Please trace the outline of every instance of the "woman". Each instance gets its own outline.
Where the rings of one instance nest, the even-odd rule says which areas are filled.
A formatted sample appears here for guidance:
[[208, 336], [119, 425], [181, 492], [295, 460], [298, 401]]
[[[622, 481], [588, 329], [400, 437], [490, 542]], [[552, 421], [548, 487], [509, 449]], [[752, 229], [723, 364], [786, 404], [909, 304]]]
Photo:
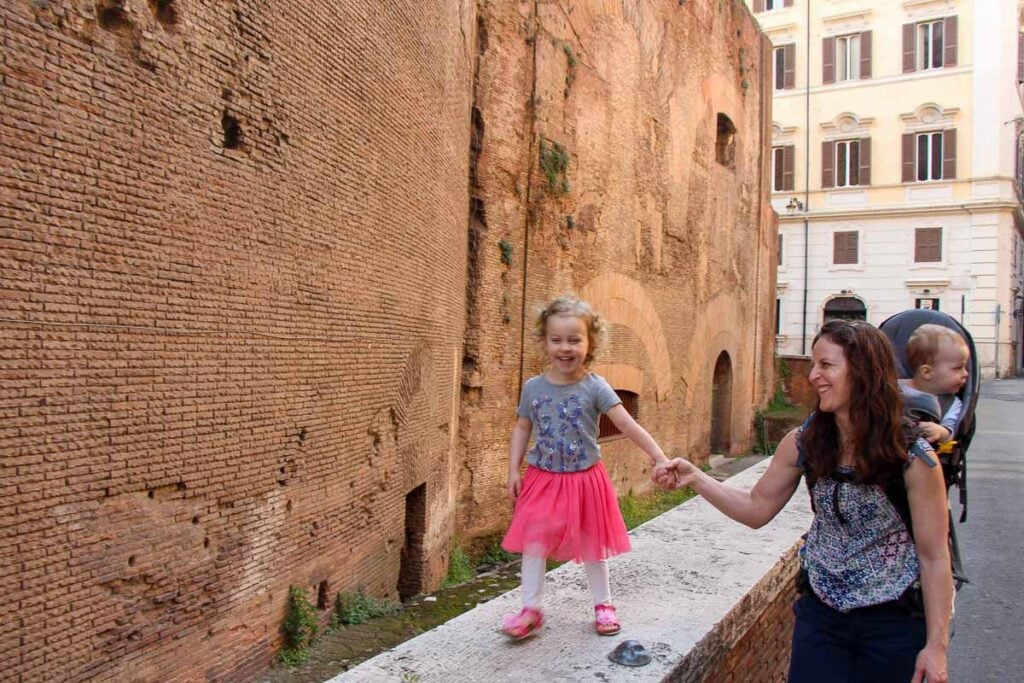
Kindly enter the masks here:
[[[948, 630], [953, 590], [948, 545], [947, 495], [940, 468], [927, 442], [910, 438], [903, 427], [901, 402], [892, 350], [884, 334], [865, 322], [832, 321], [824, 325], [812, 344], [812, 368], [808, 379], [818, 395], [818, 408], [803, 426], [785, 435], [765, 473], [750, 491], [741, 491], [717, 481], [678, 457], [654, 473], [659, 484], [670, 487], [689, 486], [730, 518], [757, 529], [774, 518], [794, 494], [802, 475], [807, 474], [815, 515], [800, 556], [809, 587], [797, 602], [789, 682], [946, 682]], [[909, 530], [885, 490], [891, 490], [895, 479], [897, 487], [902, 476], [913, 528]], [[917, 580], [923, 594], [924, 620], [907, 605]]]

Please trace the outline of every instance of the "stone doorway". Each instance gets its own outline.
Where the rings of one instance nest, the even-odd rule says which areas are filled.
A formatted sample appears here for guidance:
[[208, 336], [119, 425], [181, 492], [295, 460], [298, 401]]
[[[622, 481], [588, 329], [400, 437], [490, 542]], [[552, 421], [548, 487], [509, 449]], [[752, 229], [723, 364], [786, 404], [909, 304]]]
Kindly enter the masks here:
[[423, 592], [424, 554], [424, 540], [426, 524], [426, 487], [425, 483], [416, 487], [406, 495], [405, 508], [405, 537], [400, 560], [400, 570], [397, 587], [398, 593], [402, 601]]

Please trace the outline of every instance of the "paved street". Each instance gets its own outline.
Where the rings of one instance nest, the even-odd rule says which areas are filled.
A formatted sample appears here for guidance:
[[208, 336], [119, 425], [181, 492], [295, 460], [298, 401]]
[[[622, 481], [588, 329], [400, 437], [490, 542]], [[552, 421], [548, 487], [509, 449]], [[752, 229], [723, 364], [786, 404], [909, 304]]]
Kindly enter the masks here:
[[[992, 683], [1024, 680], [1024, 629], [1021, 624], [1021, 608], [1024, 603], [1021, 560], [1024, 547], [1024, 520], [1021, 509], [1024, 485], [1024, 379], [987, 381], [982, 388], [978, 411], [978, 430], [968, 453], [968, 521], [957, 527], [970, 584], [962, 589], [957, 600], [956, 631], [950, 650], [950, 680], [956, 683]], [[954, 504], [954, 521], [959, 519], [959, 506]]]

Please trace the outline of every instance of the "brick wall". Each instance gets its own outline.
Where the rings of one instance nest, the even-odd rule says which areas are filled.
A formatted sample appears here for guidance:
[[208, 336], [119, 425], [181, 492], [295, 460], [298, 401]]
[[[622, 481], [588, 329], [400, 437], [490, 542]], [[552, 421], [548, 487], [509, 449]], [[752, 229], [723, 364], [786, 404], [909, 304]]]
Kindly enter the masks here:
[[786, 368], [785, 373], [779, 373], [786, 396], [790, 403], [812, 409], [817, 405], [817, 393], [809, 383], [808, 379], [811, 363], [809, 356], [781, 356], [777, 359], [780, 364], [784, 363]]
[[796, 582], [798, 563], [796, 545], [715, 627], [713, 631], [692, 649], [666, 680], [675, 683], [784, 683], [787, 679], [794, 621], [792, 607], [797, 597]]
[[[463, 359], [458, 530], [465, 537], [501, 531], [510, 515], [504, 494], [509, 436], [521, 382], [543, 369], [532, 338], [535, 308], [561, 291], [578, 291], [610, 320], [610, 341], [594, 370], [639, 397], [639, 418], [668, 452], [702, 461], [710, 451], [714, 370], [720, 355], [726, 354], [731, 377], [727, 426], [721, 428], [735, 454], [749, 448], [752, 411], [772, 393], [772, 339], [763, 333], [771, 320], [774, 273], [768, 258], [776, 238], [775, 217], [760, 179], [768, 162], [770, 107], [768, 44], [742, 3], [627, 2], [618, 3], [486, 4], [481, 8], [475, 100], [467, 343]], [[602, 454], [620, 491], [650, 486], [645, 458], [626, 440], [606, 444]], [[737, 129], [731, 167], [716, 161], [718, 114], [727, 114]], [[543, 163], [556, 150], [565, 154], [565, 172]]]
[[0, 110], [0, 415], [0, 521], [3, 533], [0, 573], [0, 678], [25, 680], [249, 680], [272, 661], [289, 584], [332, 592], [365, 586], [375, 594], [397, 596], [407, 492], [427, 483], [419, 582], [434, 586], [443, 576], [453, 522], [451, 454], [458, 413], [457, 372], [464, 331], [467, 187], [474, 3], [437, 0], [398, 2], [278, 2], [14, 0], [0, 5]]
[[[384, 3], [244, 0], [17, 0], [0, 5], [0, 158], [0, 518], [5, 550], [0, 559], [0, 670], [29, 680], [249, 680], [268, 665], [277, 649], [288, 586], [305, 586], [313, 597], [361, 587], [388, 597], [440, 584], [455, 530], [467, 536], [499, 530], [509, 515], [503, 495], [508, 431], [521, 377], [540, 370], [529, 343], [531, 308], [561, 289], [578, 289], [598, 301], [613, 334], [599, 371], [640, 395], [640, 417], [670, 452], [702, 457], [710, 441], [711, 374], [722, 351], [730, 356], [733, 378], [732, 442], [737, 450], [749, 441], [750, 411], [771, 392], [771, 310], [775, 229], [764, 183], [769, 110], [767, 43], [740, 4], [624, 2], [614, 7], [510, 4], [433, 0]], [[604, 453], [620, 490], [646, 483], [645, 466], [629, 444], [618, 440]], [[563, 145], [570, 159], [564, 185], [550, 186], [540, 166], [540, 140]], [[731, 168], [715, 162], [717, 116], [726, 111], [738, 129]]]

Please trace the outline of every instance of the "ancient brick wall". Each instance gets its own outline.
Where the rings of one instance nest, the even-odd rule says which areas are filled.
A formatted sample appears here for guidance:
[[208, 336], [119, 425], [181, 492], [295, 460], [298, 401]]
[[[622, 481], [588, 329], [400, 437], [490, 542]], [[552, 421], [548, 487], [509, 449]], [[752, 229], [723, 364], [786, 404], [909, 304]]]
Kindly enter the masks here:
[[[611, 341], [597, 369], [618, 388], [638, 394], [640, 419], [671, 452], [703, 457], [716, 420], [726, 420], [734, 452], [748, 444], [751, 411], [770, 393], [774, 225], [764, 183], [770, 114], [764, 39], [739, 2], [469, 2], [310, 3], [297, 0], [13, 0], [0, 6], [0, 378], [0, 522], [5, 546], [0, 558], [0, 672], [26, 680], [249, 680], [275, 653], [289, 585], [326, 595], [359, 587], [391, 598], [440, 584], [454, 533], [467, 537], [502, 529], [508, 432], [521, 379], [541, 369], [528, 340], [532, 306], [565, 288], [592, 299], [611, 322]], [[645, 464], [626, 441], [608, 443], [605, 458], [620, 490], [646, 485]], [[729, 369], [727, 412], [711, 415], [714, 369], [725, 353]]]
[[780, 356], [778, 362], [785, 365], [785, 371], [780, 378], [782, 382], [786, 397], [790, 403], [811, 409], [817, 405], [817, 393], [811, 385], [808, 378], [811, 367], [810, 356]]
[[[535, 307], [564, 289], [582, 293], [610, 320], [610, 343], [595, 369], [619, 389], [639, 394], [639, 418], [669, 453], [703, 459], [710, 450], [713, 426], [728, 437], [726, 448], [735, 454], [749, 447], [752, 410], [772, 392], [771, 302], [774, 296], [774, 270], [768, 258], [776, 238], [775, 220], [762, 179], [766, 168], [771, 96], [766, 42], [741, 2], [623, 2], [489, 3], [482, 7], [474, 109], [473, 216], [470, 238], [467, 347], [463, 362], [459, 531], [467, 537], [501, 530], [510, 513], [504, 498], [509, 433], [522, 381], [543, 368], [531, 338]], [[626, 440], [605, 444], [602, 453], [620, 491], [649, 486], [646, 459]], [[712, 410], [712, 395], [725, 395], [719, 415]], [[724, 370], [716, 387], [714, 369], [721, 358]], [[734, 129], [719, 135], [719, 122]]]
[[[375, 594], [397, 596], [399, 583], [434, 586], [443, 578], [453, 524], [453, 445], [458, 415], [458, 367], [463, 342], [474, 3], [437, 0], [380, 3], [243, 0], [13, 0], [0, 4], [0, 319], [0, 526], [0, 680], [250, 680], [275, 654], [289, 584], [330, 593], [365, 586]], [[404, 559], [405, 519], [422, 526], [409, 532], [420, 551]]]

